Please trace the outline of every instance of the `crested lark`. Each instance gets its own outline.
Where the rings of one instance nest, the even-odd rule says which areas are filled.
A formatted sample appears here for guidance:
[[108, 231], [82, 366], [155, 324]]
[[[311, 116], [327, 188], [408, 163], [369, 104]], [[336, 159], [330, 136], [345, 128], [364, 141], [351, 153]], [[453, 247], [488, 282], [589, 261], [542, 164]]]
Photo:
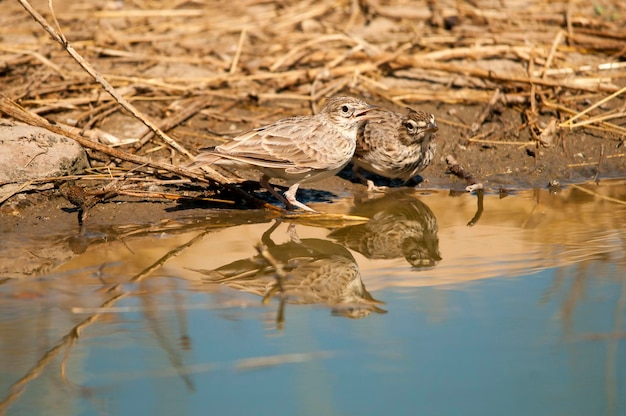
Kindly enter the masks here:
[[438, 128], [434, 115], [410, 109], [407, 115], [381, 109], [377, 109], [369, 113], [368, 121], [360, 126], [357, 136], [357, 146], [353, 160], [355, 175], [361, 179], [367, 181], [369, 191], [375, 191], [383, 189], [375, 186], [372, 180], [366, 180], [359, 172], [360, 168], [384, 177], [392, 179], [400, 178], [406, 182], [428, 166], [433, 159], [436, 147], [435, 139]]
[[[350, 97], [334, 97], [329, 99], [317, 115], [292, 117], [280, 120], [270, 125], [252, 130], [198, 155], [192, 166], [215, 163], [225, 165], [247, 165], [255, 167], [263, 173], [259, 183], [285, 204], [287, 209], [299, 208], [312, 212], [316, 212], [304, 204], [296, 200], [296, 193], [300, 183], [320, 180], [335, 174], [348, 164], [355, 152], [357, 130], [360, 123], [370, 117], [370, 112], [374, 107], [358, 99]], [[269, 183], [269, 178], [279, 178], [287, 182], [289, 188], [282, 197]]]

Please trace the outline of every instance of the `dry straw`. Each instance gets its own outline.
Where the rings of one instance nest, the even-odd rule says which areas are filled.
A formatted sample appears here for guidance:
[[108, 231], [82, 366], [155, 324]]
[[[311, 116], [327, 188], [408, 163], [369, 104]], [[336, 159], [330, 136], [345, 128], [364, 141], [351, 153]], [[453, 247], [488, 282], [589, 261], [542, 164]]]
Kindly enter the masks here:
[[[281, 2], [280, 7], [268, 1], [244, 0], [224, 9], [222, 2], [205, 2], [189, 9], [184, 2], [167, 2], [162, 9], [92, 9], [75, 2], [55, 12], [50, 1], [47, 10], [37, 10], [26, 0], [17, 0], [23, 9], [7, 4], [0, 20], [7, 34], [24, 33], [26, 15], [32, 17], [56, 44], [43, 35], [33, 42], [0, 37], [0, 68], [24, 67], [23, 76], [14, 71], [0, 74], [4, 86], [1, 111], [16, 119], [76, 138], [84, 146], [109, 156], [108, 164], [130, 163], [148, 166], [196, 181], [208, 181], [216, 190], [233, 179], [210, 169], [204, 178], [181, 167], [193, 156], [186, 138], [195, 137], [184, 124], [207, 116], [223, 126], [248, 121], [247, 128], [265, 124], [281, 115], [317, 111], [323, 98], [340, 92], [363, 96], [390, 107], [417, 106], [420, 102], [479, 105], [473, 122], [459, 123], [443, 115], [437, 115], [439, 123], [453, 127], [464, 143], [523, 145], [523, 141], [494, 136], [482, 126], [496, 108], [503, 106], [524, 116], [528, 121], [519, 129], [526, 129], [530, 138], [546, 145], [541, 134], [546, 127], [537, 121], [541, 112], [554, 111], [560, 135], [583, 131], [601, 132], [615, 139], [625, 136], [624, 77], [624, 16], [619, 1], [606, 2], [604, 14], [590, 5], [561, 2], [507, 0], [505, 8], [492, 8], [490, 2], [459, 3], [448, 9], [435, 2], [413, 4], [346, 1]], [[99, 127], [117, 113], [129, 113], [147, 126], [139, 137], [121, 139]], [[243, 110], [257, 106], [262, 114], [251, 116]], [[160, 108], [165, 117], [152, 110], [150, 116], [140, 109]], [[224, 133], [209, 134], [214, 141], [223, 140]], [[606, 146], [606, 158], [613, 157], [613, 146]], [[55, 119], [54, 126], [43, 118]], [[581, 105], [582, 96], [589, 104]]]

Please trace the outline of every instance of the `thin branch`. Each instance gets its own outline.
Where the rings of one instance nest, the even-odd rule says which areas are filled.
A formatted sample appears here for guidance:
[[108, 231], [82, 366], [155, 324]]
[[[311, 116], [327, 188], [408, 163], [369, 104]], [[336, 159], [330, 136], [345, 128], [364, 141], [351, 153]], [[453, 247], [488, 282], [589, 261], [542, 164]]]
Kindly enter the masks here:
[[188, 177], [203, 182], [212, 182], [225, 184], [231, 181], [217, 172], [207, 174], [211, 181], [189, 169], [162, 162], [151, 160], [144, 157], [119, 150], [90, 140], [78, 134], [80, 130], [73, 128], [73, 131], [63, 128], [58, 124], [52, 124], [45, 119], [28, 111], [20, 106], [8, 97], [0, 93], [0, 111], [18, 120], [30, 125], [40, 127], [50, 131], [73, 139], [84, 147], [101, 152], [110, 156], [141, 165], [146, 165], [155, 168], [165, 170], [183, 177]]
[[71, 57], [97, 82], [125, 109], [135, 117], [141, 121], [165, 142], [173, 148], [190, 159], [194, 159], [193, 155], [159, 129], [158, 126], [145, 116], [128, 101], [116, 91], [114, 87], [101, 75], [74, 49], [60, 32], [56, 30], [48, 23], [44, 17], [31, 7], [27, 0], [17, 0], [25, 9], [52, 37], [56, 41], [61, 44]]
[[572, 117], [559, 125], [562, 127], [572, 127], [574, 121], [594, 109], [613, 99], [622, 94], [626, 93], [626, 87], [624, 87], [619, 90], [588, 107], [588, 108]]
[[240, 59], [247, 32], [245, 28], [241, 32], [237, 47], [237, 49], [230, 68], [229, 73], [233, 74], [237, 71], [237, 67]]

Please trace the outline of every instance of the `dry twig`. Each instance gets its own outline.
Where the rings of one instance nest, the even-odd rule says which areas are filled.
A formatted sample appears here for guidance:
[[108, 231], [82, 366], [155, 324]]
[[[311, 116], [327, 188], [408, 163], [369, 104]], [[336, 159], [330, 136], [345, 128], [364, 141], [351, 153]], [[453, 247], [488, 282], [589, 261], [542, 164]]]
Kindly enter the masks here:
[[162, 131], [151, 121], [115, 90], [110, 83], [87, 62], [72, 46], [62, 33], [51, 26], [45, 19], [45, 18], [34, 9], [27, 0], [18, 0], [28, 13], [52, 36], [54, 40], [61, 44], [71, 57], [97, 82], [101, 85], [103, 89], [111, 95], [122, 107], [128, 111], [135, 117], [141, 121], [170, 146], [189, 158], [193, 160], [193, 155], [168, 136]]

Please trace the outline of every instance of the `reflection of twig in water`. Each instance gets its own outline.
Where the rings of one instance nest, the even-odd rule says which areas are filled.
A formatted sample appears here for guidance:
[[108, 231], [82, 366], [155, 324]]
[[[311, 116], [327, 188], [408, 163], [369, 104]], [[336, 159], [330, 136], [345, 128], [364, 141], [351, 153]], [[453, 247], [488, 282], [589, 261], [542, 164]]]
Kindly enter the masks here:
[[160, 267], [172, 258], [178, 256], [184, 250], [188, 248], [196, 243], [203, 238], [207, 234], [214, 230], [207, 230], [202, 232], [188, 242], [181, 245], [170, 251], [150, 265], [131, 278], [129, 281], [133, 283], [141, 281], [142, 279], [150, 274], [155, 270]]
[[[179, 336], [179, 341], [182, 349], [186, 351], [191, 350], [191, 339], [189, 333], [187, 322], [187, 315], [182, 312], [187, 308], [183, 308], [184, 299], [180, 294], [178, 290], [172, 290], [172, 297], [174, 301], [174, 306], [177, 317], [178, 322]], [[176, 286], [178, 286], [179, 282], [178, 280], [175, 280]], [[160, 311], [159, 305], [157, 307]]]
[[[159, 325], [157, 317], [156, 318], [158, 308], [153, 307], [149, 305], [143, 312], [147, 320], [156, 340], [161, 347], [165, 351], [170, 362], [186, 385], [189, 390], [194, 391], [196, 390], [193, 382], [189, 375], [183, 370], [184, 364], [181, 356], [176, 348], [172, 346], [167, 336], [162, 329], [162, 325]], [[148, 297], [142, 297], [142, 302], [150, 303], [151, 297], [147, 296]]]
[[567, 297], [563, 303], [561, 311], [561, 318], [564, 324], [564, 332], [567, 334], [572, 335], [574, 331], [574, 312], [580, 300], [584, 298], [586, 282], [587, 282], [587, 277], [588, 263], [584, 261], [577, 270], [577, 275], [574, 277]]
[[[183, 251], [193, 245], [200, 240], [207, 234], [213, 230], [208, 230], [199, 234], [186, 243], [181, 245], [170, 251], [153, 263], [141, 271], [130, 279], [129, 282], [139, 282], [145, 277], [149, 276], [152, 272], [160, 267], [170, 259], [177, 256]], [[159, 343], [165, 349], [172, 364], [179, 372], [179, 374], [185, 383], [190, 389], [195, 390], [193, 383], [187, 374], [180, 370], [182, 367], [182, 361], [179, 355], [166, 344], [165, 338], [158, 329], [158, 325], [154, 324], [154, 320], [150, 319], [150, 316], [145, 316], [152, 324], [151, 326]], [[148, 311], [152, 310], [148, 307]], [[114, 286], [120, 286], [118, 284]]]
[[535, 190], [534, 194], [535, 192], [534, 204], [531, 210], [526, 217], [526, 218], [520, 227], [522, 229], [526, 229], [527, 226], [535, 212], [540, 203], [539, 199], [540, 195], [540, 193]]
[[[581, 334], [578, 339], [599, 341], [606, 341], [607, 350], [606, 354], [605, 375], [605, 381], [607, 408], [607, 414], [615, 416], [618, 405], [617, 400], [618, 396], [618, 382], [619, 378], [617, 373], [619, 366], [619, 359], [618, 349], [619, 345], [626, 336], [626, 332], [623, 331], [624, 319], [624, 312], [626, 309], [626, 278], [621, 278], [621, 292], [615, 307], [613, 319], [614, 323], [612, 332], [606, 333]], [[572, 284], [569, 294], [562, 307], [562, 318], [565, 322], [565, 331], [569, 333], [573, 332], [574, 323], [573, 322], [574, 312], [579, 300], [585, 296], [585, 284], [587, 280], [587, 264], [585, 263], [580, 269]]]
[[[618, 366], [618, 348], [620, 341], [619, 337], [612, 337], [608, 340], [606, 360], [606, 375], [607, 403], [608, 414], [612, 415], [616, 414], [617, 405], [618, 377], [616, 373]], [[614, 321], [614, 333], [619, 334], [622, 329], [624, 320], [624, 311], [626, 308], [626, 278], [622, 277], [621, 284], [622, 284], [621, 293], [615, 308]]]
[[484, 191], [481, 189], [476, 192], [477, 198], [477, 210], [473, 218], [468, 222], [467, 226], [471, 227], [472, 226], [476, 225], [477, 221], [478, 222], [482, 215], [483, 211], [483, 207]]
[[[281, 331], [284, 327], [284, 314], [285, 298], [284, 283], [288, 277], [284, 269], [283, 265], [276, 260], [269, 251], [268, 247], [262, 243], [260, 243], [255, 247], [258, 252], [274, 269], [274, 275], [276, 279], [276, 284], [269, 289], [263, 297], [262, 303], [266, 305], [278, 290], [281, 293], [279, 307], [277, 313], [277, 328]], [[269, 230], [273, 231], [278, 226], [279, 221], [276, 221]], [[266, 238], [267, 232], [263, 236], [264, 240]]]
[[544, 305], [548, 303], [551, 298], [555, 297], [557, 292], [564, 286], [565, 282], [565, 277], [564, 273], [562, 269], [555, 269], [554, 276], [551, 285], [543, 291], [540, 300], [540, 304]]
[[622, 205], [626, 205], [626, 201], [610, 197], [605, 195], [599, 194], [582, 186], [574, 184], [572, 184], [571, 187], [575, 188], [581, 191], [589, 194], [601, 199], [612, 202], [617, 203]]
[[[28, 383], [38, 378], [45, 368], [61, 351], [63, 347], [67, 347], [66, 353], [62, 365], [62, 375], [64, 372], [63, 368], [70, 349], [78, 339], [82, 330], [96, 321], [104, 312], [98, 312], [91, 315], [72, 328], [55, 346], [48, 350], [26, 374], [9, 388], [9, 393], [4, 400], [0, 401], [0, 415], [4, 414], [8, 407], [23, 394]], [[193, 245], [212, 230], [208, 230], [201, 233], [186, 243], [172, 250], [152, 264], [128, 280], [128, 282], [136, 283], [142, 280], [168, 260], [178, 255], [185, 249]], [[122, 293], [116, 293], [110, 298], [100, 305], [99, 309], [106, 309], [113, 306], [118, 301], [134, 294], [131, 292], [124, 292]], [[172, 360], [170, 355], [172, 362], [187, 385], [193, 388], [193, 384], [189, 378], [180, 368], [181, 364], [179, 359]], [[117, 292], [123, 288], [123, 283], [117, 283], [108, 290], [108, 293]]]
[[[72, 328], [55, 346], [48, 350], [28, 372], [19, 380], [12, 385], [9, 389], [9, 393], [5, 399], [0, 404], [0, 414], [4, 414], [10, 404], [21, 396], [29, 382], [36, 379], [41, 374], [43, 370], [54, 357], [66, 346], [70, 348], [79, 337], [82, 330], [96, 320], [102, 314], [98, 313], [90, 316]], [[128, 293], [122, 293], [114, 296], [100, 306], [104, 308], [111, 306], [120, 299], [126, 297]]]

